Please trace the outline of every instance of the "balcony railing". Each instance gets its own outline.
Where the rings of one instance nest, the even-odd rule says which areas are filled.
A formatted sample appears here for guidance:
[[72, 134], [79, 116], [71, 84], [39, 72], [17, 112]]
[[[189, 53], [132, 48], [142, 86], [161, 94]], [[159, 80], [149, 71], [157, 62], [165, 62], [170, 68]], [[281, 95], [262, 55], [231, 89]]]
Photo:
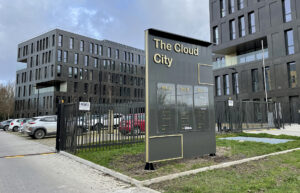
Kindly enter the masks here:
[[[225, 60], [222, 60], [213, 62], [213, 69], [217, 69], [226, 67], [233, 66], [255, 61], [262, 60], [262, 51], [260, 50], [257, 51], [241, 55], [236, 56], [228, 55], [225, 56]], [[264, 56], [266, 60], [269, 57], [268, 50], [269, 49], [264, 49]]]

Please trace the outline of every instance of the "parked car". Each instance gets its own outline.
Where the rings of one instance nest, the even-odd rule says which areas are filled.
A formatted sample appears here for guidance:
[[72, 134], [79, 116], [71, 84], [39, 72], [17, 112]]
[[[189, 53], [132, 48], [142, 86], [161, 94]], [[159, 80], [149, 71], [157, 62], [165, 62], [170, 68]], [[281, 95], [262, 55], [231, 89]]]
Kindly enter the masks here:
[[57, 129], [57, 116], [55, 115], [51, 115], [49, 116], [35, 117], [30, 121], [27, 123], [25, 129], [24, 127], [26, 133], [33, 138], [37, 139], [41, 139], [49, 135], [56, 135]]
[[144, 113], [141, 113], [137, 114], [130, 114], [125, 116], [120, 123], [119, 131], [123, 134], [139, 135], [145, 132], [145, 115]]
[[19, 128], [19, 132], [24, 133], [26, 125], [31, 121], [33, 121], [33, 118], [26, 118], [28, 119], [24, 119], [21, 123]]
[[17, 119], [13, 119], [10, 123], [10, 124], [8, 128], [8, 132], [9, 131], [17, 132], [18, 131], [21, 124], [24, 119], [25, 118], [21, 118]]
[[4, 129], [2, 130], [7, 131], [9, 127], [10, 123], [12, 120], [13, 119], [8, 119], [10, 120], [7, 120], [0, 122], [0, 129]]
[[[124, 116], [123, 114], [118, 113], [114, 113], [113, 116], [113, 127], [116, 128], [118, 127], [120, 123]], [[102, 115], [100, 119], [100, 122], [101, 126], [106, 127], [108, 127], [109, 122], [108, 118], [109, 120], [109, 116], [106, 114], [104, 115]]]

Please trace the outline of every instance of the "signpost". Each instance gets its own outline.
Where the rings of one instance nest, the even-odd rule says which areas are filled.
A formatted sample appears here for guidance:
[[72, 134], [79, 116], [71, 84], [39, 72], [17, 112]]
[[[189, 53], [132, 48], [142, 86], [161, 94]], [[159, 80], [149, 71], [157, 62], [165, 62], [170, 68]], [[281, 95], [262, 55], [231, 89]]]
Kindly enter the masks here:
[[215, 154], [216, 150], [214, 116], [214, 106], [212, 64], [210, 43], [178, 35], [152, 29], [147, 29], [145, 33], [146, 67], [146, 165], [145, 169], [153, 169], [153, 163], [162, 161], [193, 157], [208, 154]]

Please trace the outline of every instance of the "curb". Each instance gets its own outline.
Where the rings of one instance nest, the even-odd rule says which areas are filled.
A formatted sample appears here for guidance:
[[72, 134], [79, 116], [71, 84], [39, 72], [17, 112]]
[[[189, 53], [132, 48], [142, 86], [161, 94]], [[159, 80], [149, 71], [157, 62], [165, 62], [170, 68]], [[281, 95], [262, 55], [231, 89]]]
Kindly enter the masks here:
[[141, 181], [141, 184], [144, 186], [149, 186], [149, 185], [162, 182], [185, 176], [199, 173], [216, 169], [224, 168], [232, 166], [237, 165], [248, 162], [258, 160], [271, 156], [283, 154], [295, 151], [300, 150], [300, 148], [294, 148], [296, 149], [292, 149], [279, 152], [272, 153], [254, 157], [244, 159], [235, 161], [227, 162], [216, 165], [205, 167], [193, 170], [191, 170], [174, 174], [172, 174], [165, 176], [154, 178], [149, 180]]
[[125, 175], [110, 169], [96, 164], [87, 160], [81, 158], [71, 154], [64, 151], [60, 151], [59, 154], [60, 154], [76, 161], [80, 163], [90, 167], [94, 169], [98, 170], [115, 178], [119, 180], [130, 184], [136, 186], [141, 189], [147, 190], [149, 192], [155, 193], [159, 193], [159, 192], [149, 188], [143, 186], [141, 182], [142, 181], [137, 180]]

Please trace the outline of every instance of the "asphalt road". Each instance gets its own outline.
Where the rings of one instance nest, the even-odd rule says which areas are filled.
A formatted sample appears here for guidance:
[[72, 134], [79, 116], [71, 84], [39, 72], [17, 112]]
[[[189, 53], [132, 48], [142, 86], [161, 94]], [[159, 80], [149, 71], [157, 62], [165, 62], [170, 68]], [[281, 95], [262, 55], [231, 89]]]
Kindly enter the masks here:
[[[48, 147], [30, 140], [1, 131], [0, 132], [0, 193], [72, 193], [78, 193], [111, 192], [126, 193], [149, 192], [146, 190], [135, 187], [132, 187], [128, 184], [119, 181], [96, 170], [75, 161], [60, 154], [50, 153], [52, 149]], [[17, 155], [16, 157], [5, 157], [8, 156], [14, 156]]]

